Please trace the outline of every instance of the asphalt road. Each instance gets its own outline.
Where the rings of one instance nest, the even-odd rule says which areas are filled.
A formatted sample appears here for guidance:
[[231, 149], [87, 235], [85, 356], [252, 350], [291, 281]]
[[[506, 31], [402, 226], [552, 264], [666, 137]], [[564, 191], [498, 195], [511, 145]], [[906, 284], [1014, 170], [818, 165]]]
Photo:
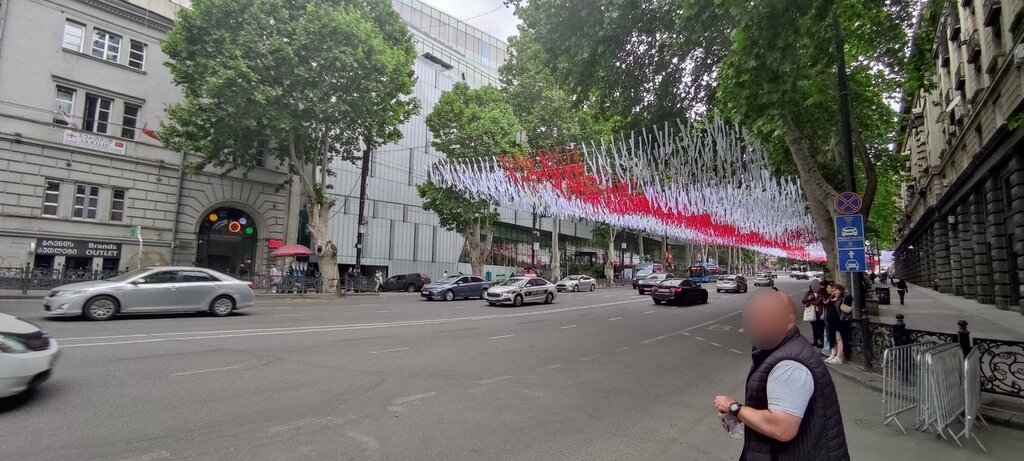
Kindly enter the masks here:
[[[576, 460], [737, 459], [742, 442], [722, 432], [710, 402], [718, 392], [742, 396], [742, 381], [749, 364], [749, 346], [740, 331], [740, 310], [748, 294], [711, 294], [707, 305], [676, 308], [658, 305], [628, 289], [603, 289], [590, 293], [563, 293], [554, 304], [509, 308], [491, 307], [478, 300], [424, 303], [415, 293], [341, 299], [258, 299], [257, 306], [227, 318], [192, 315], [125, 317], [106, 322], [45, 318], [37, 301], [0, 300], [0, 310], [40, 324], [61, 342], [63, 351], [52, 379], [31, 395], [0, 401], [0, 442], [4, 459], [35, 460]], [[782, 281], [781, 290], [798, 293], [807, 283]]]

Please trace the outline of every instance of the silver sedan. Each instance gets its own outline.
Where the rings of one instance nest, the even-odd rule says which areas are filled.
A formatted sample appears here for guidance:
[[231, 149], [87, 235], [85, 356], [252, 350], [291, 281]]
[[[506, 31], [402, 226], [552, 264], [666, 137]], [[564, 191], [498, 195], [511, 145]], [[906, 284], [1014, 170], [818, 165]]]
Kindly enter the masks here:
[[216, 316], [228, 316], [235, 310], [253, 306], [254, 291], [252, 283], [238, 280], [217, 271], [193, 267], [153, 267], [126, 273], [111, 279], [76, 283], [61, 286], [51, 291], [43, 301], [44, 310], [52, 316], [68, 316], [81, 315], [90, 320], [108, 320], [117, 314], [169, 312], [188, 312], [207, 311]]
[[556, 283], [556, 287], [558, 291], [593, 291], [596, 287], [596, 280], [586, 275], [569, 275]]

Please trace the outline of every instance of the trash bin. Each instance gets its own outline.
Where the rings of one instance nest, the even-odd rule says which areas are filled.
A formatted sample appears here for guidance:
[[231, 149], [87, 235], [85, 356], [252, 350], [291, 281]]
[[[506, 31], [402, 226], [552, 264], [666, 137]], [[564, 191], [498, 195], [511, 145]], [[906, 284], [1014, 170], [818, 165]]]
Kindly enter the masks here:
[[890, 287], [875, 287], [875, 293], [877, 300], [880, 305], [889, 305], [891, 300], [890, 291]]

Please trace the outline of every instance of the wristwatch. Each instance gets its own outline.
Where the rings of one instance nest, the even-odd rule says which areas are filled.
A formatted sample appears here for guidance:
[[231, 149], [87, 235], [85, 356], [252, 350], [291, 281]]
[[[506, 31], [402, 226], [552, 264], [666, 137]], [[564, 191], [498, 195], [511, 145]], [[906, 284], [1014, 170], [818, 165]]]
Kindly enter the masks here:
[[740, 410], [743, 405], [741, 403], [737, 402], [732, 402], [728, 408], [729, 412], [732, 416], [737, 417]]

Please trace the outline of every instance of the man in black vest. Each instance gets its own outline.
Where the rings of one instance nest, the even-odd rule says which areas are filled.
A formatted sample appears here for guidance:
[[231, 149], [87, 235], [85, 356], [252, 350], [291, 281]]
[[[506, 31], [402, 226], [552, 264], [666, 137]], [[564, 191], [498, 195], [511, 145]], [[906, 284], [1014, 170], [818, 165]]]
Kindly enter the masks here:
[[787, 294], [762, 288], [750, 296], [744, 310], [744, 330], [754, 347], [752, 352], [753, 364], [747, 378], [745, 401], [741, 402], [722, 394], [715, 398], [715, 407], [719, 413], [732, 415], [745, 425], [742, 461], [808, 460], [823, 461], [843, 461], [850, 460], [836, 391], [829, 371], [814, 347], [802, 336], [796, 326], [796, 306]]

